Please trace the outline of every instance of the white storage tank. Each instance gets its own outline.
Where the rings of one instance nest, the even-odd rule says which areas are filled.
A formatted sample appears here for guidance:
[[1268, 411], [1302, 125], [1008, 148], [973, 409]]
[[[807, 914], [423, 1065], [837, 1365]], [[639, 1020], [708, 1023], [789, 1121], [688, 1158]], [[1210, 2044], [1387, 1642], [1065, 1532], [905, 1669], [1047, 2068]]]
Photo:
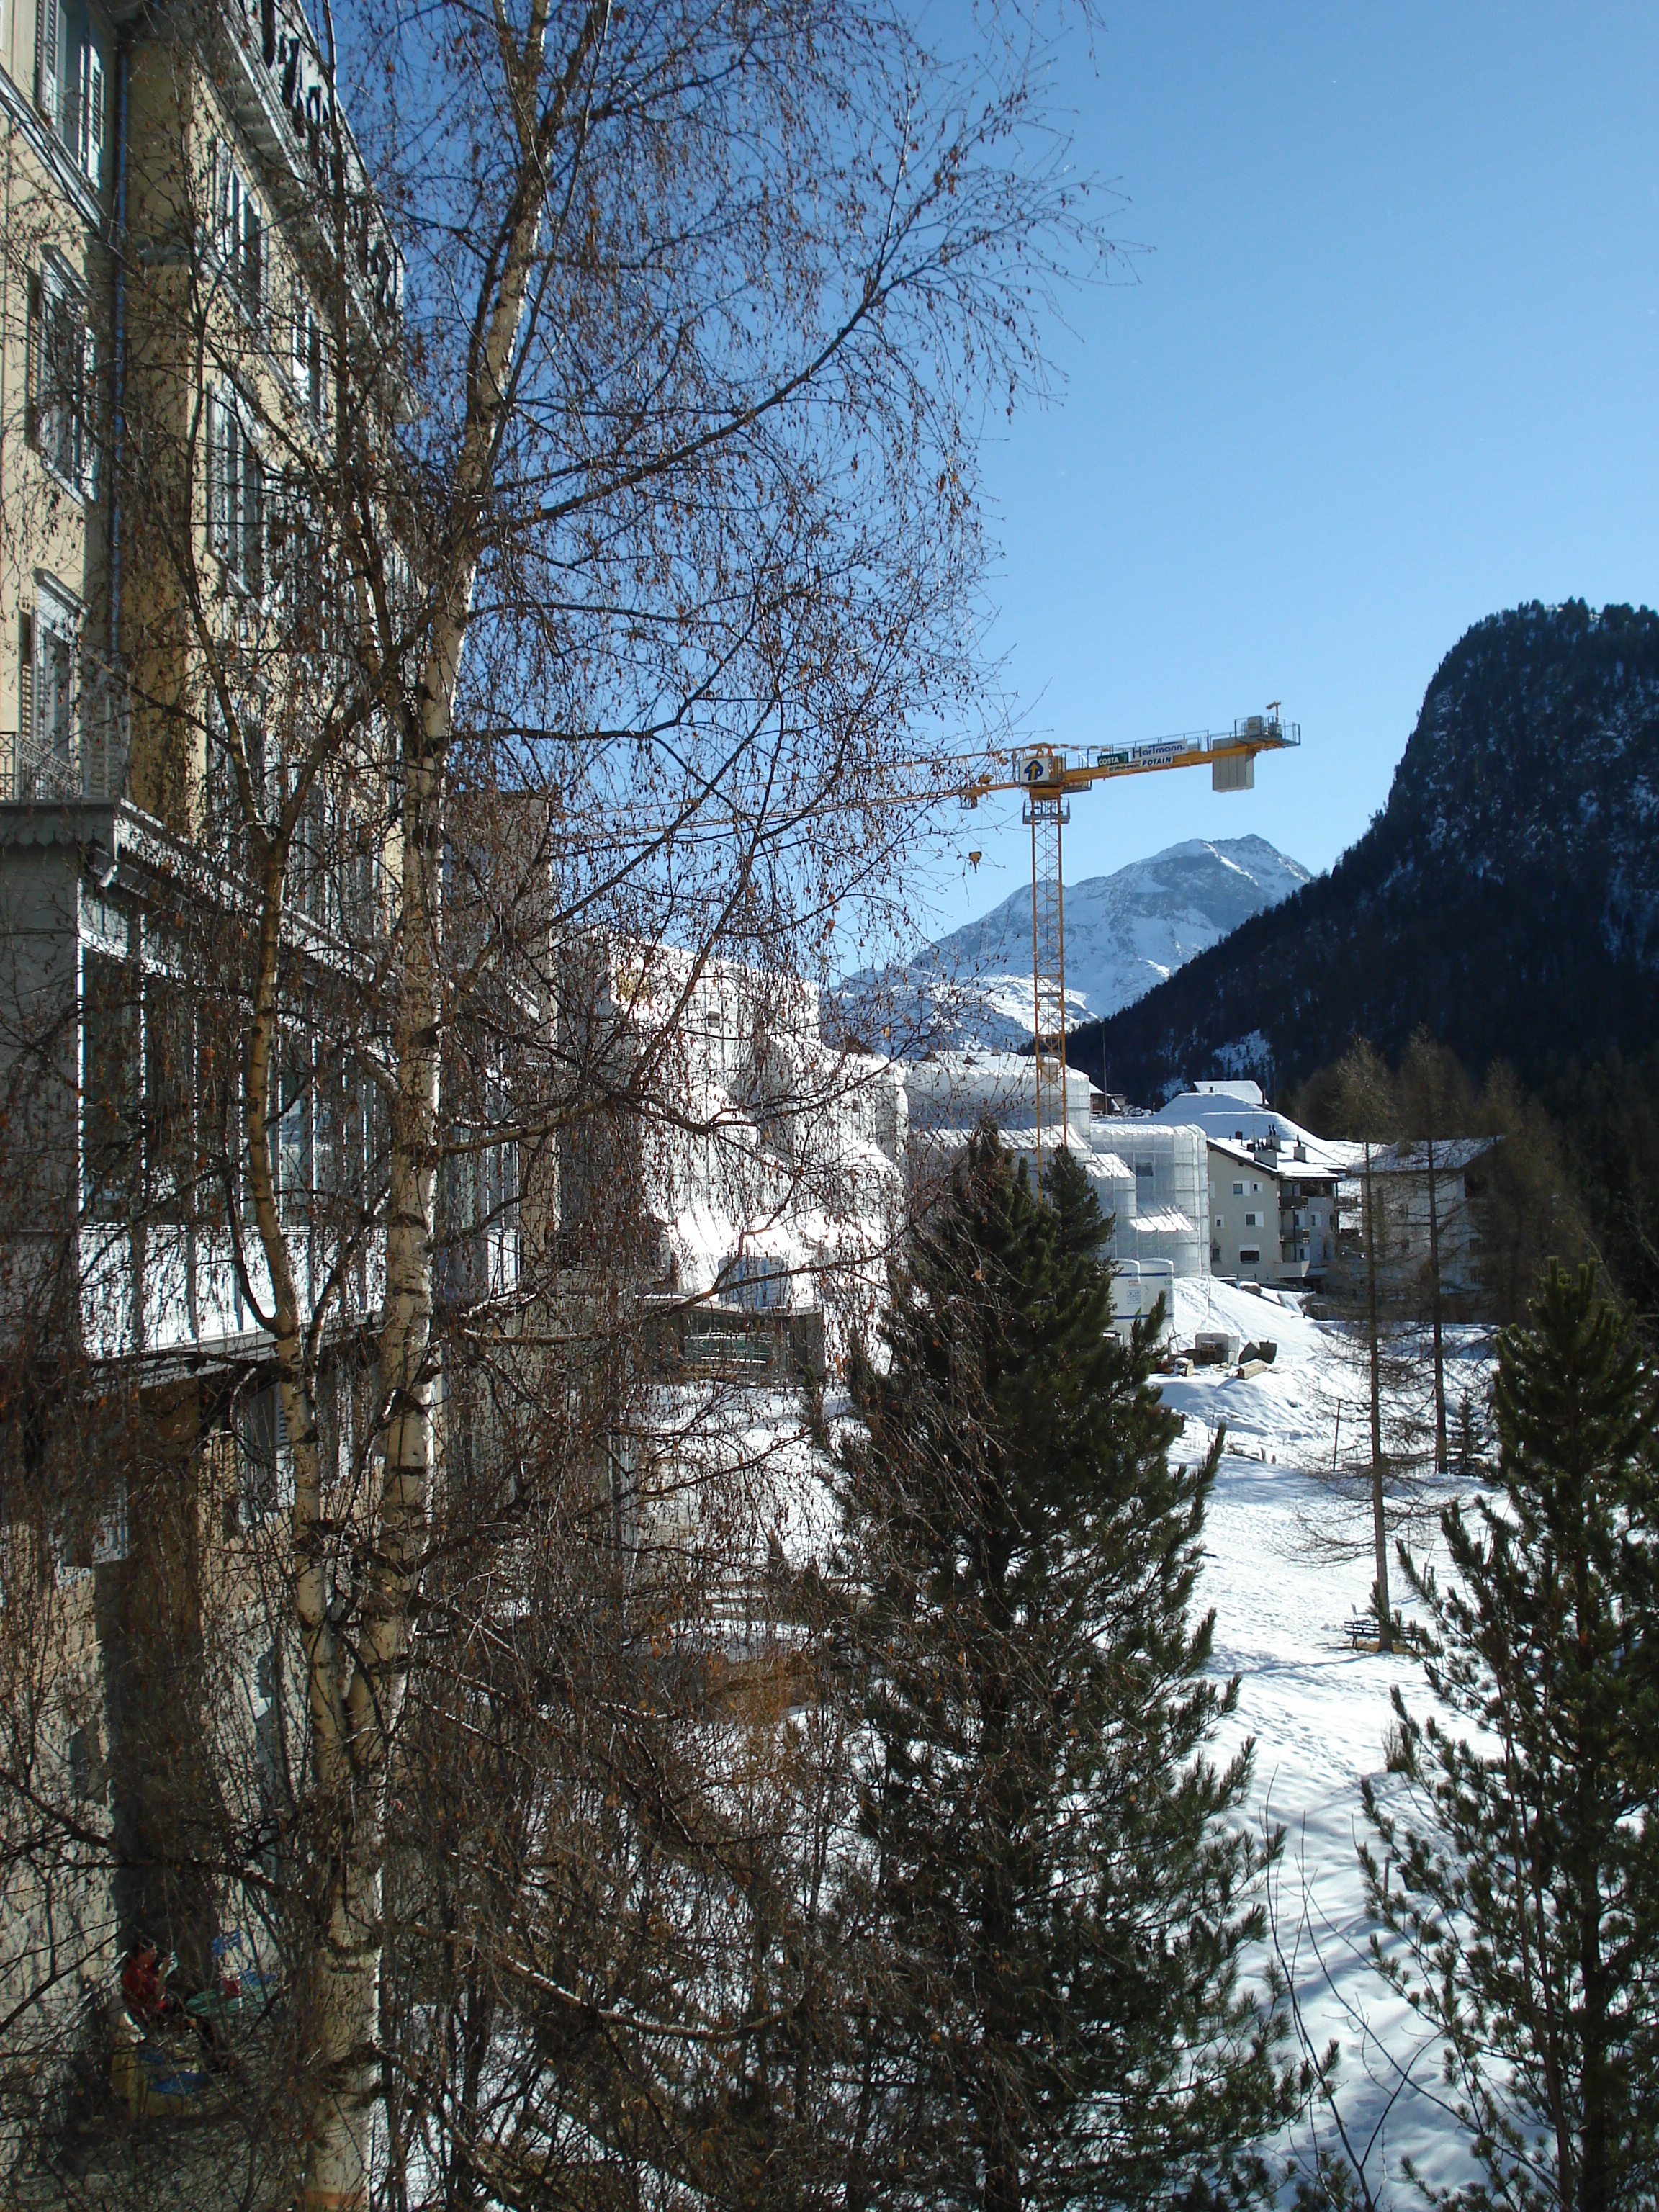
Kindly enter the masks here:
[[1170, 1335], [1173, 1323], [1173, 1293], [1174, 1269], [1170, 1261], [1125, 1260], [1115, 1262], [1112, 1287], [1112, 1310], [1115, 1333], [1127, 1338], [1131, 1322], [1151, 1316], [1161, 1296], [1165, 1308], [1162, 1336]]

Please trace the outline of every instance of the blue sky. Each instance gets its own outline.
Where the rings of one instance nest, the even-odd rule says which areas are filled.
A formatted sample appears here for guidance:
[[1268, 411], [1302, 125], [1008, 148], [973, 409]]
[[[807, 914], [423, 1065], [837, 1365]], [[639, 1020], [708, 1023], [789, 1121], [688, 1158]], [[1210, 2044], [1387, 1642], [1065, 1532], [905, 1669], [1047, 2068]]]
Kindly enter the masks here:
[[[1109, 0], [1092, 33], [1075, 37], [1065, 75], [1080, 167], [1127, 196], [1113, 232], [1143, 246], [1133, 282], [1075, 295], [1052, 350], [1066, 379], [1060, 403], [1002, 429], [983, 456], [998, 560], [991, 642], [1031, 730], [1076, 744], [1218, 724], [1277, 698], [1304, 729], [1301, 754], [1261, 762], [1253, 794], [1216, 797], [1201, 771], [1121, 783], [1077, 801], [1066, 840], [1066, 880], [1109, 870], [1182, 837], [1261, 834], [1314, 869], [1328, 866], [1382, 804], [1426, 684], [1441, 657], [1474, 620], [1528, 598], [1659, 604], [1659, 6], [1650, 0], [1500, 6], [1492, 0], [1295, 4], [1293, 0]], [[940, 927], [990, 908], [1028, 872], [1030, 848], [1012, 799], [970, 817], [981, 869], [939, 880]]]

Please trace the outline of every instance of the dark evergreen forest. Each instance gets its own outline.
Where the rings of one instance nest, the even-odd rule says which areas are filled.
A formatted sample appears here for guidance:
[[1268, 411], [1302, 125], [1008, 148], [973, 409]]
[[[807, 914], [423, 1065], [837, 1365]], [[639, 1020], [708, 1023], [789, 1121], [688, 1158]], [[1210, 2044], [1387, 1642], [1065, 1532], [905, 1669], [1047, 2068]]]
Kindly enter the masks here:
[[1130, 1007], [1074, 1033], [1070, 1057], [1113, 1089], [1150, 1103], [1178, 1079], [1250, 1073], [1271, 1091], [1297, 1083], [1362, 1034], [1392, 1060], [1421, 1023], [1477, 1074], [1500, 1057], [1533, 1089], [1545, 1090], [1572, 1066], [1643, 1053], [1659, 1036], [1659, 614], [1615, 605], [1595, 614], [1577, 601], [1554, 609], [1532, 605], [1483, 621], [1463, 636], [1435, 672], [1384, 810], [1328, 874], [1243, 926]]

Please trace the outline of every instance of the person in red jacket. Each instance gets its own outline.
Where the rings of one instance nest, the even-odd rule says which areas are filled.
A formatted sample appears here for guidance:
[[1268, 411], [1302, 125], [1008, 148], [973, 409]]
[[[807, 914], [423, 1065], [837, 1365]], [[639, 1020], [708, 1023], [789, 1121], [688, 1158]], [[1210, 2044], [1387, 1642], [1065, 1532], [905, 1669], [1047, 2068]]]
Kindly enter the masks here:
[[141, 1938], [130, 1955], [122, 1973], [122, 1990], [125, 2002], [140, 2024], [148, 2027], [179, 2014], [184, 2010], [179, 1997], [162, 1985], [156, 1947], [146, 1938]]

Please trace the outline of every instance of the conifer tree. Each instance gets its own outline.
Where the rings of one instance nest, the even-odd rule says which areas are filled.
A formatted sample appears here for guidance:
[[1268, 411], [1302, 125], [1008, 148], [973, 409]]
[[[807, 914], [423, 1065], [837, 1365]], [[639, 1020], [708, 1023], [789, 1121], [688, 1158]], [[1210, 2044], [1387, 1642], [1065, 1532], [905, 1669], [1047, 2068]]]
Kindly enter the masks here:
[[1432, 1617], [1441, 1650], [1427, 1665], [1429, 1685], [1448, 1714], [1478, 1731], [1474, 1740], [1435, 1718], [1417, 1722], [1395, 1692], [1408, 1812], [1368, 1783], [1364, 1796], [1376, 1840], [1362, 1853], [1371, 1908], [1396, 1943], [1374, 1948], [1379, 1968], [1441, 2037], [1448, 2084], [1484, 2178], [1443, 2200], [1476, 2212], [1500, 2205], [1527, 2212], [1607, 2212], [1653, 2204], [1659, 2190], [1659, 1468], [1656, 1467], [1654, 1380], [1587, 1266], [1573, 1276], [1553, 1266], [1531, 1309], [1531, 1328], [1502, 1336], [1495, 1403], [1500, 1495], [1468, 1516], [1454, 1504], [1441, 1517], [1454, 1577], [1443, 1587], [1401, 1549], [1405, 1573]]
[[[894, 1280], [884, 1361], [856, 1362], [850, 1381], [861, 1431], [838, 1455], [848, 1536], [862, 1605], [854, 1632], [872, 1753], [860, 1814], [872, 1865], [870, 1914], [888, 1977], [866, 2079], [880, 2082], [891, 2158], [921, 2201], [1006, 2212], [1048, 2203], [1145, 2204], [1182, 2191], [1243, 2196], [1265, 2178], [1253, 2145], [1293, 2100], [1293, 2084], [1276, 2064], [1279, 2014], [1240, 1984], [1240, 1953], [1263, 1929], [1255, 1888], [1265, 1854], [1227, 1819], [1248, 1785], [1250, 1747], [1218, 1769], [1204, 1748], [1238, 1693], [1206, 1675], [1213, 1621], [1191, 1613], [1219, 1445], [1197, 1467], [1170, 1463], [1176, 1425], [1147, 1382], [1158, 1320], [1114, 1338], [1103, 1222], [1085, 1173], [1062, 1151], [1036, 1198], [989, 1130], [978, 1133]], [[867, 2169], [848, 2203], [880, 2193]]]

